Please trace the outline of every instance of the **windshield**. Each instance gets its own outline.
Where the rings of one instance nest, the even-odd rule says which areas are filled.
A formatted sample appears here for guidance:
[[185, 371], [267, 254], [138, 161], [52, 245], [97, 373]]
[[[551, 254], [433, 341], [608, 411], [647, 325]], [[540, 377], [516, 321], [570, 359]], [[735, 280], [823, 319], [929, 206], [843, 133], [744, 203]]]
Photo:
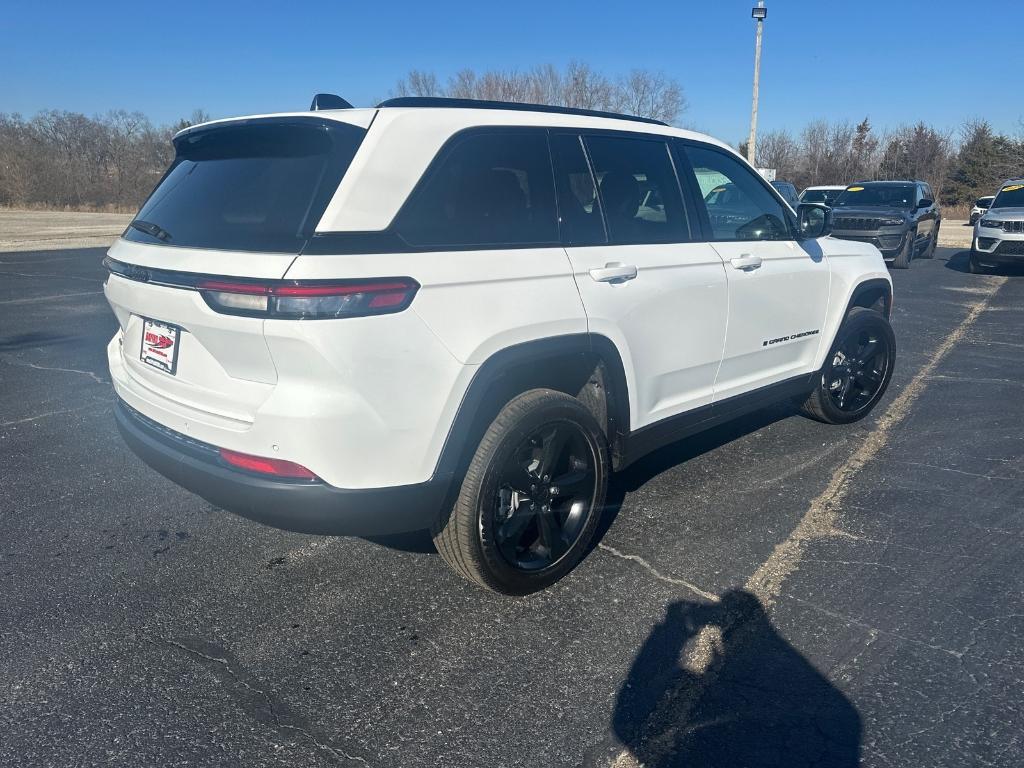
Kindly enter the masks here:
[[835, 207], [859, 207], [863, 206], [872, 207], [911, 208], [914, 204], [914, 186], [906, 184], [874, 184], [870, 185], [855, 185], [847, 188], [834, 202]]
[[1024, 183], [1017, 183], [1008, 185], [1002, 188], [991, 204], [991, 209], [1024, 207]]
[[237, 124], [217, 125], [187, 133], [175, 139], [176, 155], [174, 162], [124, 234], [125, 239], [160, 245], [231, 250], [298, 253], [314, 229], [366, 132], [362, 129], [342, 122], [305, 118], [282, 118]]
[[820, 203], [831, 204], [839, 195], [844, 190], [814, 190], [808, 189], [803, 192], [801, 196], [801, 201], [807, 203]]

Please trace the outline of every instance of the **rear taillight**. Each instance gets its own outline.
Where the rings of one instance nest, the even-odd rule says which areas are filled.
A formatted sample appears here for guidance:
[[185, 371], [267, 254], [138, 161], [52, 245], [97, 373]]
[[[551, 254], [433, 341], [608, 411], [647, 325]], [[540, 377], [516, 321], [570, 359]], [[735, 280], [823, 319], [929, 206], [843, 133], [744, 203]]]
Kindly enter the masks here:
[[349, 281], [328, 284], [295, 282], [291, 283], [257, 283], [216, 280], [199, 280], [196, 285], [209, 306], [218, 312], [288, 319], [334, 319], [400, 312], [409, 306], [420, 285], [410, 278], [390, 278], [381, 280]]
[[315, 481], [319, 479], [316, 475], [306, 468], [299, 464], [283, 460], [250, 455], [221, 448], [219, 452], [222, 459], [233, 467], [256, 473], [284, 479], [305, 480]]
[[258, 317], [292, 319], [328, 319], [366, 316], [401, 312], [409, 306], [420, 286], [410, 277], [394, 277], [327, 281], [249, 280], [151, 268], [121, 262], [107, 256], [103, 262], [111, 273], [131, 280], [169, 287], [198, 290], [212, 309], [222, 313]]

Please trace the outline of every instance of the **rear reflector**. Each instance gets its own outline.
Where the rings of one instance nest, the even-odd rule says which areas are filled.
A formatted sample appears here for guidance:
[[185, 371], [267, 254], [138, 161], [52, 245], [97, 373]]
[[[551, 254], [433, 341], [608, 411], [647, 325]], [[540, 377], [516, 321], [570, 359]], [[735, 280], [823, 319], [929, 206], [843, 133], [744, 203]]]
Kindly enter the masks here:
[[292, 479], [316, 480], [320, 479], [309, 470], [299, 464], [283, 460], [250, 455], [221, 448], [219, 452], [222, 459], [232, 466], [252, 472], [281, 478]]

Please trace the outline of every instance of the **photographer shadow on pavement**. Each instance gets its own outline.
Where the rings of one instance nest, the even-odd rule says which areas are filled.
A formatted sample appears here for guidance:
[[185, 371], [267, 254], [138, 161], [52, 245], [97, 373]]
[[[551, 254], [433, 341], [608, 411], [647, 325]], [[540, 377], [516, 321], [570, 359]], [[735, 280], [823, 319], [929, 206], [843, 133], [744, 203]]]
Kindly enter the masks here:
[[727, 592], [718, 603], [676, 602], [668, 606], [664, 620], [654, 627], [635, 660], [617, 698], [613, 719], [615, 738], [634, 758], [619, 764], [661, 768], [689, 766], [727, 766], [731, 768], [826, 766], [837, 768], [858, 766], [860, 754], [861, 719], [852, 703], [776, 632], [759, 600], [749, 592], [738, 590]]

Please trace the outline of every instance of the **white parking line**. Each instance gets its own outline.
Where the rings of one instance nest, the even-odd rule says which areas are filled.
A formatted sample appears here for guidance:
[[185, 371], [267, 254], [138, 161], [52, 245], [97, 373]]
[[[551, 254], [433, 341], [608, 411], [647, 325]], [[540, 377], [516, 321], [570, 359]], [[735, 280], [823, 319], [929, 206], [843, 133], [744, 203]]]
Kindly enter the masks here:
[[[851, 535], [837, 528], [839, 512], [853, 479], [888, 443], [893, 430], [909, 415], [912, 406], [923, 392], [937, 367], [965, 335], [985, 310], [1000, 287], [1008, 280], [1005, 276], [989, 279], [985, 297], [969, 305], [967, 315], [936, 349], [902, 392], [892, 401], [862, 445], [835, 471], [825, 489], [813, 501], [795, 528], [785, 540], [776, 546], [771, 555], [746, 581], [745, 589], [757, 597], [767, 611], [778, 600], [786, 579], [798, 568], [810, 543], [823, 538]], [[723, 630], [736, 628], [723, 625], [705, 626], [698, 634], [683, 659], [683, 667], [699, 680], [694, 685], [691, 677], [686, 677], [679, 690], [666, 694], [661, 700], [673, 708], [671, 714], [657, 711], [652, 714], [651, 722], [671, 722], [675, 725], [654, 736], [645, 751], [645, 757], [667, 757], [684, 730], [692, 729], [689, 716], [703, 692], [716, 678], [718, 669], [714, 662], [723, 658], [721, 652]], [[640, 763], [629, 750], [623, 750], [612, 761], [611, 768], [640, 768]], [[745, 616], [729, 617], [741, 627]]]

